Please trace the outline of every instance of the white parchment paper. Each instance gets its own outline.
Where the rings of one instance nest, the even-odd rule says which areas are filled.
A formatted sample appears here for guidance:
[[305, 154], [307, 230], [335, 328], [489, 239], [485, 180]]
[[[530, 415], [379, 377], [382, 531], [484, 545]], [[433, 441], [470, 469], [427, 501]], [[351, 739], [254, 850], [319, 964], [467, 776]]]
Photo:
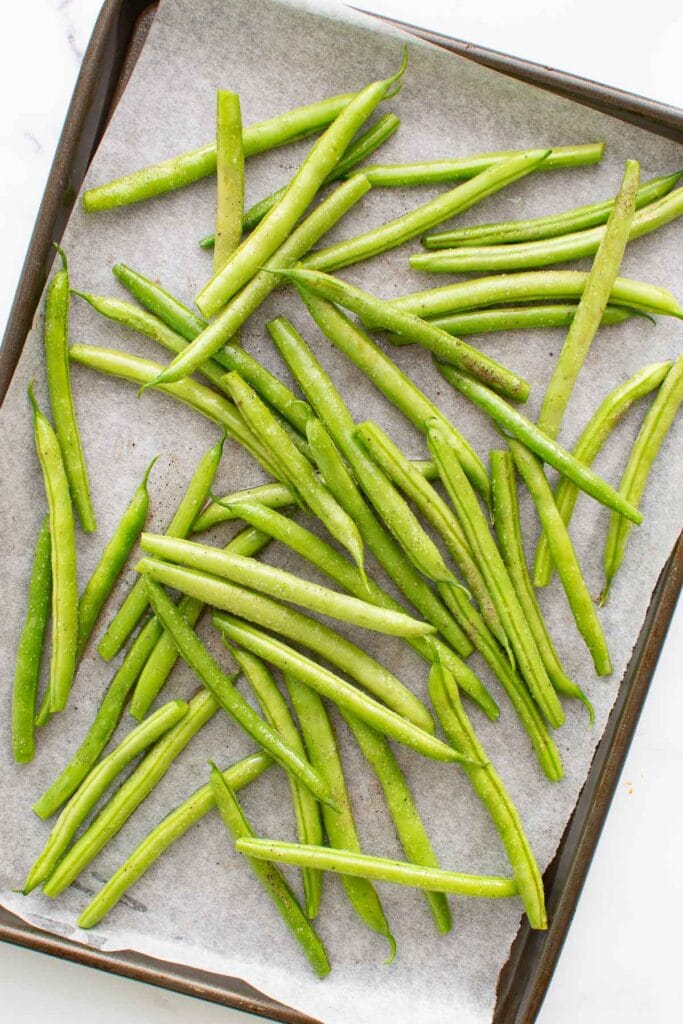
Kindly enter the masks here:
[[[386, 944], [358, 923], [336, 878], [327, 878], [318, 926], [334, 964], [330, 978], [318, 982], [230, 844], [216, 815], [211, 815], [164, 856], [97, 930], [87, 934], [75, 928], [77, 914], [150, 828], [206, 778], [209, 756], [226, 766], [250, 751], [250, 743], [221, 715], [198, 735], [146, 802], [67, 893], [56, 902], [15, 894], [49, 830], [29, 809], [80, 743], [115, 667], [102, 663], [91, 644], [78, 673], [70, 706], [40, 734], [35, 763], [17, 768], [11, 761], [7, 727], [0, 748], [0, 900], [39, 927], [110, 950], [124, 948], [246, 979], [256, 988], [329, 1024], [378, 1021], [483, 1024], [491, 1019], [497, 977], [521, 920], [519, 902], [454, 901], [454, 931], [437, 938], [423, 896], [394, 887], [378, 886], [399, 949], [395, 964], [385, 967]], [[400, 38], [374, 21], [336, 6], [268, 0], [163, 0], [143, 53], [87, 177], [86, 187], [206, 142], [212, 137], [216, 87], [239, 91], [246, 124], [314, 99], [355, 88], [394, 69], [400, 60]], [[464, 215], [463, 224], [562, 210], [615, 192], [627, 156], [641, 160], [643, 179], [677, 169], [681, 152], [674, 144], [416, 41], [410, 43], [410, 65], [401, 94], [385, 107], [399, 112], [403, 126], [381, 152], [382, 162], [433, 158], [499, 149], [605, 140], [606, 157], [599, 167], [532, 175]], [[556, 734], [567, 777], [557, 785], [544, 780], [503, 691], [477, 657], [471, 660], [501, 704], [501, 719], [494, 726], [472, 710], [476, 728], [516, 802], [541, 865], [549, 863], [582, 786], [658, 577], [681, 525], [680, 423], [664, 444], [642, 504], [646, 522], [631, 536], [627, 557], [602, 618], [614, 661], [614, 677], [598, 681], [557, 582], [540, 597], [567, 672], [584, 686], [596, 706], [597, 724], [592, 731], [580, 706], [567, 705], [567, 724]], [[139, 401], [132, 386], [75, 366], [72, 376], [99, 526], [96, 536], [79, 536], [79, 577], [85, 582], [152, 455], [162, 453], [151, 481], [151, 529], [163, 529], [201, 453], [217, 439], [216, 428], [165, 396], [149, 392]], [[122, 210], [86, 217], [77, 205], [63, 240], [74, 286], [99, 294], [121, 294], [109, 271], [115, 260], [126, 261], [189, 302], [212, 271], [210, 258], [195, 243], [212, 229], [214, 183], [207, 181], [177, 193]], [[0, 623], [4, 720], [8, 724], [14, 655], [23, 617], [33, 544], [45, 506], [25, 392], [32, 377], [46, 409], [40, 312], [0, 417], [0, 535], [5, 603]], [[497, 835], [457, 768], [428, 763], [399, 748], [401, 760], [443, 865], [461, 871], [506, 873], [508, 869]], [[589, 355], [560, 438], [569, 447], [603, 395], [645, 363], [675, 357], [682, 347], [679, 322], [636, 320], [602, 330]], [[242, 332], [245, 346], [272, 368], [284, 373], [263, 328], [266, 318], [287, 313], [310, 340], [359, 419], [374, 416], [413, 457], [425, 457], [424, 441], [316, 331], [296, 297], [273, 295]], [[363, 846], [370, 853], [401, 857], [378, 786], [341, 726], [339, 736]], [[480, 347], [534, 382], [528, 415], [535, 416], [563, 337], [561, 330], [483, 336]], [[394, 357], [469, 437], [483, 457], [496, 440], [484, 417], [448, 388], [422, 350], [402, 349]], [[622, 273], [681, 291], [681, 226], [673, 224], [629, 247]], [[259, 833], [294, 839], [286, 781], [273, 770], [243, 794], [246, 811]], [[415, 243], [343, 273], [383, 297], [441, 283], [406, 267]], [[601, 555], [610, 514], [582, 495], [571, 532], [592, 593], [601, 588]], [[346, 237], [409, 209], [439, 190], [376, 190], [345, 218], [330, 238]], [[75, 299], [71, 319], [71, 340], [117, 347], [166, 361], [152, 343], [107, 323]], [[287, 180], [311, 144], [304, 142], [247, 161], [247, 201], [252, 202]], [[426, 694], [426, 667], [400, 642], [364, 635], [362, 641], [420, 694]], [[597, 461], [599, 471], [616, 484], [642, 417], [643, 407], [626, 417]], [[247, 455], [229, 443], [216, 486], [226, 490], [257, 483], [263, 476]], [[165, 697], [191, 694], [196, 684], [184, 666], [176, 667]], [[529, 503], [522, 501], [530, 553], [538, 531]], [[134, 574], [130, 568], [107, 609], [110, 616]], [[284, 566], [303, 567], [275, 549], [266, 556]], [[223, 544], [232, 526], [215, 533]], [[131, 728], [126, 716], [116, 736]]]

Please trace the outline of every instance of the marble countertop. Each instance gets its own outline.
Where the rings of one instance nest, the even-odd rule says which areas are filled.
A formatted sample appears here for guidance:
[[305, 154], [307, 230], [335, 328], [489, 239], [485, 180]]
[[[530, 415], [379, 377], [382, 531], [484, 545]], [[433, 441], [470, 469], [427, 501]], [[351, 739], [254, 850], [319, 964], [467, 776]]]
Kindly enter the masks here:
[[[538, 1024], [655, 1024], [680, 1018], [683, 978], [679, 963], [680, 917], [683, 913], [683, 874], [680, 870], [683, 829], [680, 795], [683, 771], [681, 662], [683, 658], [683, 612], [678, 608], [586, 884]], [[624, 5], [613, 0], [556, 0], [548, 5], [535, 0], [483, 0], [479, 5], [457, 5], [448, 0], [422, 0], [419, 8], [408, 0], [357, 0], [359, 6], [591, 78], [671, 104], [683, 106], [683, 79], [680, 73], [680, 42], [683, 37], [683, 7], [672, 0], [650, 0], [646, 18], [628, 14]], [[46, 179], [81, 60], [102, 0], [26, 0], [2, 7], [0, 41], [0, 211], [4, 242], [0, 255], [0, 324], [4, 327]], [[254, 1018], [0, 943], [0, 996], [4, 1019], [14, 1024], [37, 1020], [75, 1024], [91, 1020], [95, 1007], [98, 1024], [144, 1021], [149, 1024], [244, 1022]]]

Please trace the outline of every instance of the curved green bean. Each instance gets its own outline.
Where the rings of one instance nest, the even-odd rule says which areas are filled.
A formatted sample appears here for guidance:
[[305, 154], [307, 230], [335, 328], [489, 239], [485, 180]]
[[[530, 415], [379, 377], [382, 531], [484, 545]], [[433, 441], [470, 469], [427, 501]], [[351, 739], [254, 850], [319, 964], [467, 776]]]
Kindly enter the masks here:
[[556, 568], [577, 626], [591, 654], [597, 675], [603, 676], [611, 674], [612, 666], [606, 641], [590, 594], [587, 588], [566, 527], [556, 507], [551, 489], [540, 463], [526, 447], [511, 438], [508, 442], [516, 466], [524, 480], [534, 502], [543, 529], [546, 534]]
[[[577, 304], [552, 304], [523, 307], [507, 307], [456, 313], [450, 316], [436, 318], [429, 322], [450, 334], [461, 336], [498, 331], [569, 326], [576, 314]], [[637, 314], [630, 309], [614, 306], [607, 306], [601, 319], [601, 325], [609, 325], [621, 322]], [[391, 333], [388, 338], [392, 344], [399, 346], [413, 343], [408, 339]]]
[[[683, 357], [678, 357], [663, 382], [655, 399], [647, 413], [630, 454], [620, 485], [620, 493], [629, 499], [636, 507], [642, 495], [650, 472], [665, 437], [674, 421], [683, 398]], [[605, 576], [606, 580], [600, 599], [600, 605], [605, 603], [614, 577], [622, 562], [630, 530], [625, 522], [622, 526], [614, 515], [610, 522], [604, 557]]]
[[123, 263], [116, 263], [111, 270], [117, 279], [138, 301], [141, 305], [178, 334], [182, 335], [186, 340], [191, 341], [205, 328], [206, 322], [157, 283]]
[[[91, 928], [100, 922], [122, 898], [130, 887], [152, 866], [162, 853], [199, 821], [216, 805], [211, 785], [207, 782], [165, 817], [140, 843], [92, 900], [81, 914], [77, 923], [80, 928]], [[223, 775], [234, 790], [239, 790], [259, 777], [273, 762], [264, 752], [251, 755], [225, 770]]]
[[65, 807], [52, 829], [45, 845], [29, 871], [23, 890], [25, 895], [47, 880], [61, 859], [80, 826], [114, 780], [132, 760], [154, 743], [188, 713], [188, 705], [184, 701], [176, 700], [162, 707], [153, 715], [130, 732], [115, 749], [92, 770]]
[[34, 731], [34, 719], [45, 633], [50, 613], [52, 583], [51, 562], [51, 547], [49, 515], [45, 515], [36, 542], [29, 585], [26, 615], [17, 650], [12, 702], [12, 747], [15, 763], [27, 763], [33, 759], [35, 750]]
[[242, 223], [244, 208], [244, 155], [242, 122], [239, 95], [220, 88], [217, 92], [216, 138], [216, 221], [214, 259], [214, 271], [219, 270], [239, 244], [242, 236]]
[[[590, 466], [612, 430], [634, 402], [648, 394], [660, 385], [673, 365], [669, 362], [647, 365], [606, 396], [582, 432], [572, 452], [575, 458], [586, 465]], [[556, 506], [566, 526], [570, 522], [580, 489], [566, 477], [562, 477], [556, 487], [554, 494]], [[541, 534], [535, 556], [533, 582], [536, 587], [548, 585], [552, 577], [553, 565], [545, 534]]]

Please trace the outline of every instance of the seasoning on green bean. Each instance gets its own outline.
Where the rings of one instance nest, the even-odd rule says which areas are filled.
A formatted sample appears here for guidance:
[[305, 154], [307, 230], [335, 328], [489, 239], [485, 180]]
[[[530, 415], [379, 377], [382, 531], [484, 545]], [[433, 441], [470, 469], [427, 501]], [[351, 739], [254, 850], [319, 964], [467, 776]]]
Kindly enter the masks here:
[[136, 298], [141, 305], [173, 330], [182, 335], [186, 340], [191, 341], [205, 328], [206, 322], [157, 283], [122, 263], [118, 263], [113, 266], [112, 271], [117, 280]]
[[[305, 914], [283, 874], [273, 865], [247, 857], [250, 868], [274, 904], [278, 912], [306, 956], [315, 973], [322, 978], [330, 972], [330, 965], [324, 946]], [[214, 763], [210, 762], [210, 783], [215, 803], [226, 827], [234, 839], [253, 838], [254, 833], [229, 784]]]
[[216, 221], [214, 257], [214, 270], [219, 270], [239, 244], [242, 236], [242, 223], [244, 208], [244, 154], [242, 121], [239, 96], [235, 92], [219, 89], [217, 93], [216, 144]]
[[[56, 433], [39, 408], [31, 384], [28, 392], [33, 411], [33, 426], [35, 445], [43, 476], [48, 506], [51, 543], [50, 548], [52, 583], [51, 601], [52, 617], [52, 640], [49, 681], [44, 706], [46, 715], [61, 711], [66, 707], [75, 672], [78, 629], [78, 599], [76, 565], [75, 525], [71, 494], [60, 445]], [[39, 720], [44, 722], [44, 716], [39, 714]]]
[[12, 747], [15, 763], [27, 763], [33, 759], [35, 750], [34, 731], [34, 720], [45, 633], [50, 614], [52, 582], [51, 565], [51, 549], [49, 515], [45, 515], [36, 542], [33, 558], [25, 619], [17, 650], [12, 701]]
[[300, 399], [277, 377], [269, 371], [239, 345], [228, 344], [219, 350], [215, 357], [225, 369], [237, 372], [257, 393], [264, 400], [295, 428], [304, 435], [306, 431], [306, 424], [311, 413], [310, 408], [307, 403]]
[[[202, 456], [183, 496], [167, 528], [167, 536], [184, 537], [188, 535], [198, 512], [202, 508], [213, 482], [222, 455], [224, 436], [218, 443]], [[142, 580], [136, 580], [107, 629], [97, 648], [100, 656], [106, 660], [110, 660], [115, 656], [131, 635], [148, 606], [147, 594]]]
[[83, 529], [87, 532], [92, 532], [97, 528], [90, 493], [86, 464], [74, 407], [69, 364], [68, 324], [70, 291], [66, 257], [62, 249], [56, 246], [62, 262], [62, 268], [54, 275], [47, 289], [44, 328], [44, 337], [47, 381], [55, 432], [60, 446], [74, 506]]
[[[631, 452], [620, 485], [620, 493], [637, 506], [645, 488], [650, 471], [665, 438], [674, 421], [683, 398], [683, 356], [676, 360], [663, 382], [644, 420]], [[622, 562], [630, 530], [628, 523], [618, 521], [620, 517], [612, 516], [607, 538], [604, 557], [605, 584], [599, 600], [601, 605], [606, 601], [612, 582]]]
[[[368, 165], [362, 172], [367, 173], [374, 187], [405, 187], [437, 184], [473, 178], [493, 166], [502, 164], [513, 157], [523, 156], [528, 150], [507, 150], [454, 158], [412, 163], [381, 165]], [[604, 142], [581, 145], [551, 148], [547, 157], [539, 167], [542, 171], [560, 168], [588, 166], [600, 162], [604, 152]]]
[[[360, 852], [360, 843], [333, 727], [320, 696], [301, 681], [294, 672], [286, 672], [284, 677], [310, 758], [326, 780], [338, 811], [323, 807], [323, 822], [329, 843], [332, 848]], [[378, 896], [372, 884], [365, 879], [342, 878], [348, 899], [361, 920], [373, 931], [386, 938], [390, 946], [389, 964], [396, 954], [396, 945]]]
[[[352, 99], [314, 145], [293, 177], [283, 197], [271, 210], [267, 216], [244, 240], [230, 258], [202, 289], [196, 297], [195, 303], [204, 317], [214, 316], [254, 275], [286, 239], [315, 196], [355, 134], [390, 90], [401, 78], [407, 66], [407, 48], [399, 71], [386, 79], [369, 84]], [[163, 380], [179, 379], [190, 371], [191, 359], [190, 355], [177, 357]]]
[[[344, 718], [352, 732], [364, 756], [375, 772], [382, 788], [397, 835], [407, 858], [411, 863], [439, 869], [439, 863], [409, 787], [398, 763], [386, 739], [353, 716], [343, 713]], [[453, 928], [449, 904], [444, 894], [436, 892], [426, 892], [426, 899], [430, 906], [438, 933], [447, 934]]]
[[[601, 202], [579, 207], [565, 212], [530, 219], [475, 225], [429, 235], [422, 239], [425, 248], [434, 249], [468, 246], [515, 244], [551, 238], [588, 229], [606, 223], [614, 204], [614, 197]], [[639, 186], [636, 195], [636, 208], [640, 209], [668, 194], [681, 177], [682, 171], [669, 175], [655, 178]]]
[[556, 507], [551, 489], [540, 464], [533, 454], [523, 445], [511, 439], [509, 444], [516, 467], [522, 476], [534, 502], [542, 527], [548, 538], [551, 554], [577, 626], [591, 654], [597, 674], [601, 676], [610, 675], [613, 669], [605, 637], [590, 594], [583, 579], [579, 564], [566, 527]]
[[102, 608], [144, 526], [148, 511], [149, 499], [147, 487], [149, 475], [157, 457], [155, 457], [148, 466], [141, 482], [109, 541], [106, 545], [96, 567], [80, 597], [78, 607], [78, 629], [77, 660], [81, 657]]
[[[180, 838], [215, 806], [211, 784], [201, 786], [151, 830], [91, 901], [79, 917], [78, 926], [84, 929], [94, 927], [112, 910], [130, 888], [176, 840]], [[268, 754], [260, 752], [251, 755], [226, 769], [222, 774], [233, 789], [238, 790], [251, 783], [273, 764]]]
[[[87, 190], [81, 199], [86, 212], [96, 212], [127, 205], [178, 189], [216, 173], [216, 141], [201, 148], [144, 168], [107, 183]], [[245, 157], [264, 152], [315, 133], [329, 125], [354, 97], [355, 93], [348, 93], [299, 107], [245, 128], [243, 135], [243, 145]]]
[[211, 719], [218, 709], [218, 705], [212, 694], [201, 689], [189, 702], [188, 711], [182, 719], [157, 741], [118, 790], [112, 796], [86, 830], [67, 852], [43, 887], [43, 894], [54, 899], [69, 886], [116, 834], [153, 789], [170, 766], [200, 729]]
[[164, 706], [130, 732], [113, 751], [92, 770], [68, 803], [55, 823], [41, 852], [30, 869], [22, 891], [27, 894], [48, 879], [63, 856], [80, 826], [111, 784], [130, 762], [154, 743], [188, 713], [188, 705], [185, 701], [175, 700]]
[[506, 450], [492, 450], [490, 454], [490, 462], [493, 498], [495, 528], [501, 553], [538, 650], [551, 682], [560, 695], [581, 701], [588, 710], [591, 726], [594, 721], [594, 709], [579, 686], [570, 679], [564, 671], [540, 610], [529, 574], [525, 556], [521, 528], [514, 465], [511, 453]]
[[539, 708], [550, 725], [556, 728], [564, 722], [564, 713], [560, 702], [551, 684], [504, 563], [489, 529], [485, 516], [455, 454], [449, 446], [437, 423], [429, 421], [427, 426], [430, 451], [439, 467], [443, 483], [485, 580], [520, 670]]
[[636, 524], [642, 523], [642, 515], [636, 508], [605, 481], [544, 433], [534, 424], [492, 391], [460, 373], [451, 365], [439, 364], [438, 368], [447, 381], [490, 416], [500, 429], [510, 434], [519, 440], [543, 460], [595, 499]]
[[463, 708], [457, 686], [451, 674], [439, 663], [435, 663], [430, 672], [430, 693], [434, 707], [448, 738], [462, 749], [466, 749], [480, 764], [468, 766], [465, 770], [476, 794], [482, 802], [499, 834], [510, 863], [515, 881], [531, 927], [535, 929], [548, 928], [542, 877], [518, 813], [498, 773], [488, 758]]
[[[587, 466], [591, 465], [612, 430], [634, 402], [650, 393], [660, 385], [673, 365], [669, 362], [647, 365], [607, 395], [582, 432], [572, 452], [575, 458]], [[562, 477], [556, 487], [554, 494], [556, 506], [566, 526], [570, 522], [580, 489], [566, 477]], [[545, 535], [541, 534], [535, 555], [533, 583], [538, 587], [548, 585], [552, 577], [553, 565]]]

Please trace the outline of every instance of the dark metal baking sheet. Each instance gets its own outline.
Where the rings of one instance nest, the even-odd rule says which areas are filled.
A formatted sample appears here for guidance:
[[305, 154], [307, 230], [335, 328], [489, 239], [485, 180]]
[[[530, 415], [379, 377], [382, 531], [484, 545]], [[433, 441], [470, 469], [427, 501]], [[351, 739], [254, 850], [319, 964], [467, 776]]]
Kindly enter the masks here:
[[[563, 944], [671, 621], [683, 580], [683, 537], [661, 574], [616, 703], [583, 790], [554, 860], [544, 876], [551, 924], [547, 932], [533, 932], [523, 924], [500, 977], [493, 1024], [532, 1024], [538, 1013]], [[0, 402], [7, 390], [35, 312], [54, 254], [51, 242], [60, 240], [90, 160], [140, 53], [156, 11], [156, 3], [145, 0], [106, 0], [93, 32], [69, 108], [23, 268], [0, 355]], [[132, 952], [104, 953], [38, 929], [0, 908], [0, 939], [89, 966], [292, 1024], [314, 1024], [313, 1019], [274, 1001], [240, 980], [156, 960]], [[535, 84], [665, 137], [683, 141], [683, 111], [656, 102], [432, 32], [400, 24], [422, 38], [513, 77]]]

